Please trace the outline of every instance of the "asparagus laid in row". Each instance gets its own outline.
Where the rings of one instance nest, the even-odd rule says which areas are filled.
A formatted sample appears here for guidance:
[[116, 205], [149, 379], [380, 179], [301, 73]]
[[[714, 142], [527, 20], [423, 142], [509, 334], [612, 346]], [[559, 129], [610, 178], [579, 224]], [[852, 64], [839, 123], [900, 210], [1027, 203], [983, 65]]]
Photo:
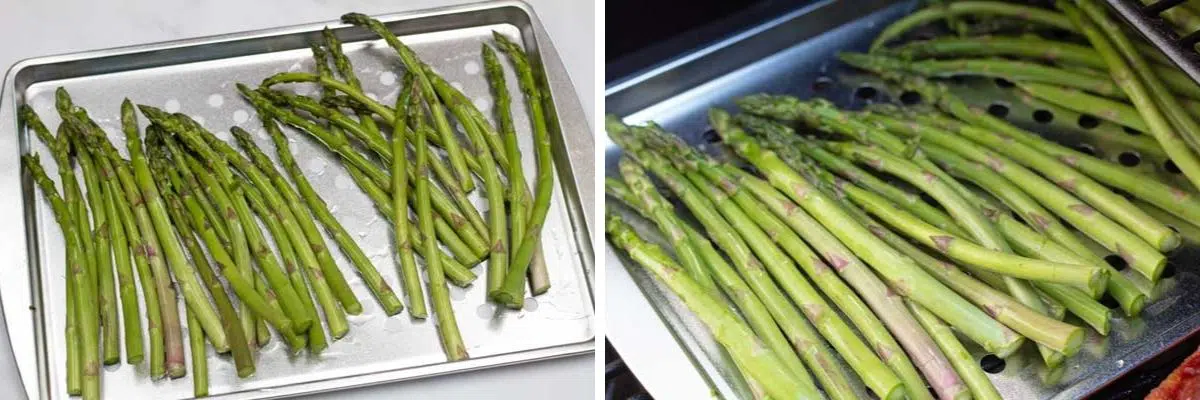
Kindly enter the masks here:
[[773, 352], [769, 351], [739, 319], [710, 293], [685, 274], [678, 265], [658, 247], [643, 240], [615, 214], [610, 214], [606, 220], [605, 228], [614, 242], [623, 249], [638, 263], [649, 270], [661, 281], [669, 286], [705, 324], [713, 335], [764, 389], [771, 398], [821, 398], [820, 393], [801, 384], [787, 375], [788, 370]]
[[[80, 377], [81, 395], [88, 400], [98, 399], [100, 394], [99, 326], [98, 317], [99, 313], [94, 302], [95, 294], [92, 290], [80, 242], [84, 240], [72, 219], [73, 215], [71, 206], [60, 196], [53, 183], [43, 169], [36, 155], [32, 156], [22, 156], [23, 165], [33, 176], [34, 180], [50, 203], [56, 219], [63, 232], [68, 252], [67, 265], [68, 284], [73, 286], [76, 317], [79, 327], [78, 341], [81, 349], [79, 353], [81, 373]], [[66, 146], [65, 138], [60, 138], [61, 146]], [[60, 162], [59, 168], [66, 166]], [[76, 202], [83, 199], [71, 199]], [[72, 173], [69, 168], [67, 173]]]

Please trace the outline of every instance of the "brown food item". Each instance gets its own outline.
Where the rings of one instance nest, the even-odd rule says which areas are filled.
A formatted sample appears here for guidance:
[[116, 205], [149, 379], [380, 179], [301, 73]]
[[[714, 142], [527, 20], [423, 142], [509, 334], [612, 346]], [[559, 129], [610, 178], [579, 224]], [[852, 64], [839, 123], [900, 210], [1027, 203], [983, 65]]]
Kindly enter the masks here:
[[1200, 400], [1200, 349], [1192, 354], [1147, 396], [1146, 400]]

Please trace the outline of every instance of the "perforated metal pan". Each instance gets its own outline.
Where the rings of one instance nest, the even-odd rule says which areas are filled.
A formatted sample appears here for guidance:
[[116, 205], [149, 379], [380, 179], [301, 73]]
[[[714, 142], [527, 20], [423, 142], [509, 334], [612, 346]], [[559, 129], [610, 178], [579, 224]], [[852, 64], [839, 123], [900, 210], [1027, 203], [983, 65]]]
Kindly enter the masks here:
[[[594, 347], [591, 240], [588, 233], [593, 209], [593, 139], [572, 86], [544, 29], [528, 6], [512, 0], [378, 16], [427, 62], [490, 114], [491, 98], [479, 55], [481, 43], [490, 42], [493, 29], [525, 46], [553, 96], [551, 129], [556, 185], [541, 242], [553, 287], [518, 311], [498, 310], [486, 301], [484, 285], [451, 289], [452, 301], [471, 360], [446, 363], [433, 322], [416, 322], [405, 313], [388, 318], [338, 250], [333, 252], [365, 309], [361, 316], [352, 316], [350, 333], [318, 356], [288, 357], [276, 338], [257, 354], [257, 374], [238, 380], [228, 357], [210, 354], [210, 393], [217, 398], [272, 398], [444, 374], [590, 352]], [[119, 132], [118, 107], [123, 98], [190, 114], [227, 141], [229, 126], [238, 125], [254, 134], [259, 145], [274, 157], [274, 148], [254, 113], [233, 88], [238, 81], [254, 85], [273, 73], [292, 70], [314, 70], [307, 44], [320, 40], [320, 29], [328, 24], [346, 43], [346, 48], [369, 95], [390, 101], [398, 92], [399, 61], [393, 50], [368, 31], [332, 22], [34, 59], [19, 62], [8, 71], [0, 98], [0, 218], [4, 239], [0, 241], [0, 286], [6, 327], [27, 394], [31, 398], [64, 398], [64, 314], [63, 241], [46, 201], [18, 166], [19, 155], [32, 152], [45, 154], [46, 148], [15, 121], [18, 105], [29, 104], [53, 127], [59, 122], [53, 107], [53, 89], [62, 85], [72, 93], [76, 103], [88, 109], [123, 151], [124, 143]], [[289, 131], [299, 163], [338, 219], [345, 225], [392, 287], [400, 287], [392, 256], [391, 229], [346, 174], [339, 160], [302, 132]], [[102, 375], [103, 398], [184, 398], [192, 396], [190, 379], [151, 381], [144, 366], [121, 365], [106, 367]], [[527, 171], [536, 171], [532, 139], [525, 108], [511, 68], [508, 81], [515, 96], [513, 112]], [[292, 86], [300, 94], [316, 93], [314, 86]], [[480, 190], [472, 195], [475, 204], [487, 210]]]
[[[884, 26], [916, 9], [918, 2], [857, 1], [853, 2], [817, 1], [610, 86], [606, 92], [606, 112], [622, 116], [627, 123], [654, 121], [686, 140], [719, 156], [727, 154], [709, 129], [705, 112], [713, 106], [732, 110], [734, 98], [759, 92], [791, 94], [804, 98], [821, 97], [855, 110], [873, 102], [898, 102], [901, 96], [877, 78], [857, 72], [839, 63], [834, 56], [841, 51], [863, 51]], [[1200, 251], [1193, 243], [1171, 253], [1167, 277], [1158, 284], [1156, 297], [1138, 319], [1116, 318], [1107, 338], [1092, 332], [1080, 352], [1057, 371], [1046, 371], [1035, 351], [1030, 348], [1009, 358], [999, 372], [988, 375], [1006, 399], [1072, 399], [1086, 396], [1168, 346], [1200, 329], [1200, 275], [1196, 275]], [[672, 345], [642, 346], [638, 340], [612, 340], [613, 345], [653, 395], [668, 399], [687, 389], [661, 381], [667, 379], [703, 385], [725, 398], [747, 398], [735, 369], [699, 323], [671, 293], [610, 245], [605, 247], [607, 298], [621, 298], [627, 308], [622, 314], [643, 316], [643, 320], [609, 322], [607, 327], [609, 337], [631, 337], [633, 326], [659, 326], [671, 333]], [[988, 79], [963, 79], [956, 82], [956, 90], [967, 100], [1060, 143], [1082, 149], [1173, 181], [1179, 179], [1161, 155], [1137, 150], [1135, 133], [1097, 119], [1031, 101], [1016, 94], [1005, 82]], [[620, 149], [606, 140], [605, 174], [615, 178]], [[653, 226], [638, 225], [639, 232], [652, 236]], [[635, 214], [616, 206], [609, 206], [635, 220]], [[985, 355], [979, 348], [972, 349], [977, 361]]]

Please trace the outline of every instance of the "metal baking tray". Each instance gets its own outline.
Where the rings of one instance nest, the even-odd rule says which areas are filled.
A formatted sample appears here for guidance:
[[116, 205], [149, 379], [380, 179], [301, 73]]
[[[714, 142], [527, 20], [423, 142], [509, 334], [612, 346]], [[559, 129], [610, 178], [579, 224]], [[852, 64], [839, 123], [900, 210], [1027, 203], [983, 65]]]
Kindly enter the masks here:
[[[606, 112], [621, 116], [628, 124], [655, 121], [690, 143], [719, 156], [729, 156], [708, 126], [706, 111], [713, 106], [734, 110], [734, 98], [753, 93], [785, 93], [805, 98], [822, 97], [854, 110], [873, 102], [901, 102], [899, 93], [876, 78], [853, 70], [834, 59], [838, 51], [865, 51], [871, 41], [886, 25], [919, 7], [918, 2], [862, 1], [858, 2], [812, 1], [776, 18], [669, 61], [643, 73], [611, 84], [606, 91]], [[1170, 345], [1200, 330], [1200, 277], [1195, 270], [1200, 251], [1194, 244], [1169, 253], [1169, 277], [1159, 282], [1154, 300], [1137, 319], [1117, 317], [1107, 338], [1091, 332], [1080, 353], [1055, 371], [1046, 371], [1031, 345], [1007, 360], [1002, 371], [988, 375], [1005, 399], [1073, 399], [1087, 396]], [[718, 345], [678, 299], [628, 258], [608, 245], [605, 250], [607, 298], [633, 298], [637, 301], [624, 300], [622, 313], [642, 319], [608, 323], [607, 334], [614, 338], [632, 335], [636, 326], [650, 326], [668, 330], [675, 343], [648, 346], [637, 340], [613, 340], [613, 344], [653, 396], [674, 398], [683, 389], [662, 380], [673, 379], [700, 384], [724, 398], [748, 398], [744, 385]], [[1160, 155], [1139, 151], [1129, 143], [1139, 134], [1086, 116], [1041, 104], [1018, 95], [1003, 81], [979, 78], [959, 80], [955, 86], [965, 99], [1061, 143], [1090, 151], [1111, 160], [1125, 162], [1132, 168], [1179, 182]], [[616, 178], [620, 148], [605, 138], [605, 175]], [[657, 240], [656, 229], [624, 208], [615, 205], [643, 233]], [[978, 361], [986, 354], [969, 343]]]
[[[490, 114], [491, 98], [479, 55], [481, 43], [490, 42], [493, 29], [515, 40], [527, 49], [535, 68], [540, 68], [554, 100], [550, 113], [558, 122], [550, 124], [557, 184], [544, 228], [542, 245], [553, 288], [518, 311], [500, 310], [485, 300], [485, 288], [479, 283], [466, 289], [451, 286], [451, 298], [470, 359], [448, 364], [442, 354], [434, 322], [412, 320], [406, 313], [388, 318], [344, 258], [337, 258], [365, 310], [361, 316], [350, 316], [351, 331], [318, 356], [288, 357], [277, 337], [257, 354], [257, 374], [238, 380], [228, 357], [210, 354], [210, 393], [217, 398], [272, 398], [480, 369], [594, 351], [595, 320], [592, 290], [593, 260], [589, 230], [594, 207], [593, 137], [571, 84], [546, 32], [528, 5], [517, 1], [501, 1], [378, 16], [427, 62]], [[188, 113], [221, 137], [231, 141], [227, 128], [236, 124], [255, 134], [258, 144], [274, 157], [273, 147], [251, 107], [236, 93], [235, 82], [255, 84], [271, 74], [291, 70], [314, 70], [307, 44], [320, 40], [320, 29], [329, 24], [343, 40], [367, 92], [384, 100], [397, 96], [399, 61], [393, 50], [367, 30], [329, 22], [20, 61], [7, 72], [0, 101], [0, 218], [5, 223], [0, 249], [7, 267], [0, 269], [0, 289], [8, 333], [28, 398], [66, 398], [64, 380], [64, 314], [63, 240], [46, 202], [17, 164], [21, 153], [46, 153], [45, 146], [18, 125], [14, 112], [19, 104], [30, 104], [53, 127], [59, 122], [53, 107], [53, 89], [64, 85], [77, 103], [87, 108], [123, 151], [117, 108], [123, 98]], [[348, 177], [339, 160], [304, 133], [289, 130], [299, 162], [319, 192], [389, 282], [399, 282], [393, 260], [390, 227]], [[102, 393], [105, 398], [191, 398], [191, 379], [150, 381], [145, 366], [116, 365], [103, 368]], [[536, 169], [532, 138], [523, 101], [515, 101], [513, 112], [528, 172]], [[508, 69], [510, 89], [520, 99], [514, 72]], [[316, 93], [314, 86], [291, 86], [298, 94]], [[474, 203], [487, 209], [480, 190], [472, 195]], [[49, 174], [57, 175], [51, 162]]]

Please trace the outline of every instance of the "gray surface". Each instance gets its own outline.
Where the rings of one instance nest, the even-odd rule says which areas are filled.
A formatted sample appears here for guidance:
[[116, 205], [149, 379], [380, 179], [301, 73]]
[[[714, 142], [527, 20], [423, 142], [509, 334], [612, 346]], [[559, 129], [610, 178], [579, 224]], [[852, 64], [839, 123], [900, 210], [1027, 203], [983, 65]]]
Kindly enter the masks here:
[[[737, 97], [759, 92], [786, 93], [804, 98], [823, 97], [843, 107], [858, 109], [871, 102], [891, 101], [899, 96], [872, 77], [850, 70], [833, 59], [837, 51], [863, 51], [880, 29], [916, 6], [912, 1], [888, 6], [882, 1], [848, 3], [828, 1], [780, 18], [743, 36], [697, 51], [698, 55], [606, 91], [606, 110], [623, 115], [628, 124], [653, 120], [692, 144], [704, 144], [709, 129], [705, 112], [711, 107], [734, 109], [732, 102]], [[1033, 399], [1038, 398], [1070, 399], [1083, 397], [1157, 353], [1161, 349], [1200, 328], [1200, 282], [1194, 268], [1200, 250], [1194, 245], [1186, 245], [1168, 255], [1178, 274], [1160, 281], [1152, 299], [1139, 318], [1114, 317], [1110, 334], [1105, 338], [1091, 330], [1080, 351], [1056, 371], [1046, 371], [1031, 345], [1009, 358], [1003, 372], [988, 375], [1005, 398]], [[694, 382], [708, 381], [714, 391], [723, 394], [736, 393], [739, 379], [724, 355], [693, 316], [653, 278], [608, 247], [606, 251], [606, 285], [608, 298], [620, 298], [633, 309], [623, 311], [632, 317], [607, 323], [606, 330], [620, 354], [636, 354], [638, 359], [624, 358], [655, 396], [672, 398], [683, 396], [679, 386], [656, 380], [679, 379]], [[1129, 134], [1107, 122], [1088, 130], [1077, 125], [1078, 114], [1055, 109], [1052, 123], [1033, 123], [1032, 112], [1045, 106], [1030, 106], [991, 79], [967, 79], [955, 87], [968, 103], [982, 107], [996, 104], [1008, 107], [1008, 119], [1067, 145], [1086, 143], [1107, 160], [1131, 149], [1112, 137]], [[634, 337], [639, 326], [661, 326], [665, 324], [676, 343], [648, 345], [641, 341], [615, 339]], [[611, 141], [601, 140], [606, 149], [605, 173], [614, 177], [620, 150]], [[1161, 159], [1144, 154], [1137, 171], [1162, 174]], [[878, 96], [865, 100], [854, 95], [855, 89], [867, 85], [879, 89]], [[831, 80], [827, 88], [817, 91], [813, 85], [821, 76]], [[968, 345], [977, 360], [985, 354], [976, 346]], [[640, 233], [655, 232], [650, 225], [638, 225]]]
[[[592, 357], [577, 357], [573, 359], [553, 361], [544, 366], [535, 365], [506, 368], [502, 371], [485, 371], [457, 377], [450, 377], [438, 378], [434, 380], [413, 385], [395, 385], [381, 388], [363, 389], [358, 392], [365, 396], [376, 395], [414, 395], [419, 396], [423, 394], [430, 395], [437, 393], [442, 396], [459, 397], [477, 397], [471, 393], [479, 394], [486, 393], [494, 394], [498, 397], [513, 393], [502, 388], [525, 387], [542, 387], [546, 390], [524, 391], [523, 395], [531, 395], [536, 398], [539, 394], [547, 396], [560, 396], [567, 395], [571, 397], [585, 397], [590, 396], [592, 385], [591, 379]], [[322, 15], [314, 19], [323, 20], [334, 17], [344, 11], [352, 9], [372, 13], [378, 13], [384, 10], [372, 10], [369, 6], [332, 9], [318, 5], [317, 10], [312, 12]], [[586, 43], [583, 47], [590, 48], [591, 40], [591, 34], [582, 35], [571, 35], [571, 37]], [[527, 385], [513, 385], [513, 380], [507, 379], [515, 375], [528, 377]], [[252, 28], [261, 28], [266, 26], [302, 22], [302, 20], [274, 22], [267, 25], [257, 25]], [[590, 91], [590, 85], [576, 85], [584, 99], [590, 99], [590, 97], [581, 93]], [[188, 21], [197, 21], [194, 17], [205, 12], [204, 10], [190, 10]], [[494, 389], [489, 389], [489, 381], [494, 381], [505, 382]], [[240, 30], [242, 28], [231, 28], [216, 32], [205, 32], [208, 33], [217, 33]], [[563, 59], [575, 61], [578, 65], [579, 57], [573, 58], [564, 54]], [[180, 37], [176, 36], [167, 36], [156, 39], [148, 39], [144, 41], [160, 40]], [[447, 386], [455, 386], [456, 392], [446, 393]], [[470, 385], [461, 385], [462, 379], [470, 379]], [[108, 21], [103, 27], [108, 28], [113, 26], [113, 21]], [[554, 373], [544, 377], [540, 376], [552, 369]], [[180, 9], [172, 9], [173, 15], [179, 15]], [[296, 12], [304, 10], [296, 10], [294, 6], [289, 7], [289, 11]], [[57, 37], [47, 34], [47, 39], [54, 39]], [[591, 24], [590, 13], [587, 17], [587, 23]], [[590, 72], [584, 82], [590, 82]], [[11, 369], [4, 369], [3, 373], [11, 373]], [[537, 385], [531, 385], [533, 381], [543, 382]], [[573, 50], [578, 51], [578, 46], [570, 46]], [[315, 367], [323, 370], [324, 365], [319, 365]], [[328, 180], [331, 186], [335, 184], [333, 180]], [[184, 104], [184, 111], [191, 109]], [[208, 5], [221, 9], [220, 5]], [[146, 20], [145, 15], [137, 20]], [[77, 29], [72, 32], [80, 32], [84, 29]], [[469, 83], [468, 92], [473, 91]], [[43, 24], [39, 26], [49, 26], [53, 24]], [[579, 40], [579, 36], [584, 36], [583, 40]], [[183, 36], [194, 36], [189, 33]], [[62, 51], [46, 51], [52, 53]], [[16, 56], [15, 58], [25, 58], [22, 56]], [[591, 107], [585, 107], [589, 112]], [[19, 7], [17, 14], [21, 14]], [[202, 100], [190, 99], [199, 102]], [[580, 396], [571, 396], [576, 393]], [[126, 16], [134, 18], [131, 14]], [[152, 16], [149, 20], [155, 20]], [[333, 187], [325, 189], [333, 190]], [[368, 248], [369, 254], [372, 249]], [[45, 50], [45, 46], [40, 49]], [[438, 382], [443, 382], [439, 386]], [[14, 15], [9, 13], [5, 15]]]

